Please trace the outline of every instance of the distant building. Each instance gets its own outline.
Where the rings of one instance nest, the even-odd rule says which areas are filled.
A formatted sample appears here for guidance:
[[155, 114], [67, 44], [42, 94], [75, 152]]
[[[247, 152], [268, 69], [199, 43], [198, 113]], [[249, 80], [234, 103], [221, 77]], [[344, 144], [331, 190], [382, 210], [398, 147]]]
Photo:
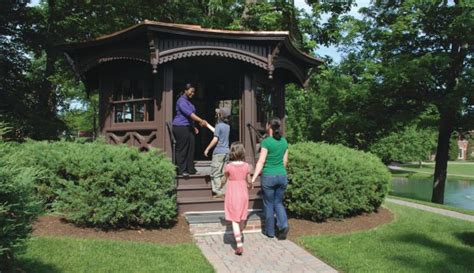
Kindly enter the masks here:
[[[457, 144], [458, 142], [458, 160], [467, 160], [470, 154], [471, 159], [473, 156], [474, 158], [474, 147], [470, 147], [469, 142], [466, 138], [466, 136], [460, 135], [459, 134]], [[470, 131], [467, 135], [471, 138], [473, 138], [474, 136], [474, 131]]]

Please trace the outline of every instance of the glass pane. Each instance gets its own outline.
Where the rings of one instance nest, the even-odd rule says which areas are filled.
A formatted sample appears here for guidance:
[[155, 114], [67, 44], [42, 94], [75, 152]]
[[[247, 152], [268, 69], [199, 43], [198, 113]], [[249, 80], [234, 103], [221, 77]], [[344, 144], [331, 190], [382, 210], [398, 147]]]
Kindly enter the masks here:
[[272, 93], [271, 90], [263, 85], [257, 85], [257, 86], [255, 90], [257, 109], [257, 122], [266, 123], [273, 115], [272, 97]]
[[115, 117], [114, 119], [115, 123], [122, 123], [123, 121], [123, 104], [116, 104], [115, 107], [114, 112], [115, 110]]
[[134, 121], [137, 122], [141, 122], [145, 121], [145, 103], [141, 102], [137, 102], [136, 104], [135, 102], [135, 113], [134, 117], [135, 117]]
[[132, 122], [133, 120], [133, 104], [131, 103], [126, 103], [124, 104], [123, 113], [123, 122]]

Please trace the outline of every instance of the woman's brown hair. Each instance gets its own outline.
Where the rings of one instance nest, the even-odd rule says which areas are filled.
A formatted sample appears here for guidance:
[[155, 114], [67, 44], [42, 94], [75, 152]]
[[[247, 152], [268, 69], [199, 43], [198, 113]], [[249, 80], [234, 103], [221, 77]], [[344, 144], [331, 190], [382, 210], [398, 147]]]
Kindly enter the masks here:
[[243, 144], [239, 142], [233, 142], [230, 147], [229, 160], [232, 161], [244, 161], [245, 159], [245, 150]]

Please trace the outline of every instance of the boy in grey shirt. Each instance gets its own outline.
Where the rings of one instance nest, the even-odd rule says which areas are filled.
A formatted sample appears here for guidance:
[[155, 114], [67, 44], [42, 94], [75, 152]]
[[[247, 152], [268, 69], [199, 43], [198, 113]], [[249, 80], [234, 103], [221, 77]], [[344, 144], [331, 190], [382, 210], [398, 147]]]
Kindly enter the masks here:
[[220, 108], [216, 109], [217, 121], [214, 132], [214, 136], [213, 138], [205, 150], [203, 154], [207, 157], [209, 152], [212, 147], [216, 146], [213, 152], [211, 166], [211, 172], [210, 174], [211, 178], [212, 190], [216, 198], [223, 198], [225, 191], [221, 187], [221, 180], [223, 176], [223, 169], [225, 164], [228, 160], [229, 148], [229, 139], [230, 127], [228, 124], [228, 118], [230, 115], [230, 110], [227, 108]]

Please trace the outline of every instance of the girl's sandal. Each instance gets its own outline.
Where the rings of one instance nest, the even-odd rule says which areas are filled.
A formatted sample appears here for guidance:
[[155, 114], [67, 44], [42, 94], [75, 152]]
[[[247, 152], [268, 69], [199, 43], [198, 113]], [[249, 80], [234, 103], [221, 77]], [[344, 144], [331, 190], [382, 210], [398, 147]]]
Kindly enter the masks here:
[[243, 253], [243, 247], [237, 247], [235, 251], [235, 254], [241, 256]]

